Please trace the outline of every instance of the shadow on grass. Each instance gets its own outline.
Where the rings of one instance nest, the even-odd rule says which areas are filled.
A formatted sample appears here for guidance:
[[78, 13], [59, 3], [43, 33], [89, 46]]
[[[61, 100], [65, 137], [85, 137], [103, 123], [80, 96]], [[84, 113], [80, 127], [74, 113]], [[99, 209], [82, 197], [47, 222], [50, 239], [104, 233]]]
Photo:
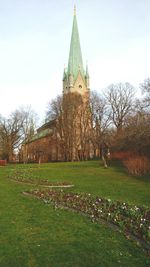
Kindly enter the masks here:
[[[123, 173], [127, 174], [126, 169], [121, 161], [117, 160], [111, 160], [109, 161], [108, 162], [108, 168], [112, 168], [116, 171], [115, 172]], [[101, 160], [101, 166], [103, 166], [103, 162]]]
[[145, 175], [141, 176], [133, 176], [131, 177], [136, 179], [136, 180], [148, 183], [150, 183], [150, 175]]
[[134, 179], [138, 180], [140, 183], [140, 181], [148, 183], [150, 183], [150, 175], [146, 174], [148, 175], [140, 175], [142, 176], [133, 175], [129, 174], [126, 168], [122, 162], [123, 161], [115, 160], [111, 160], [110, 163], [110, 167], [113, 167], [116, 172], [120, 172], [125, 174]]

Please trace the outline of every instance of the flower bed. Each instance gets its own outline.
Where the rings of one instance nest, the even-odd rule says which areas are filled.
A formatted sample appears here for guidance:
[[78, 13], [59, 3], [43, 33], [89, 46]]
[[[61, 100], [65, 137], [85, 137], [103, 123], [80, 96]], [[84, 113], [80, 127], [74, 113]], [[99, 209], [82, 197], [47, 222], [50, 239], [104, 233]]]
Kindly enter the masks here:
[[57, 191], [51, 190], [33, 190], [26, 193], [33, 195], [42, 200], [46, 203], [53, 203], [56, 208], [62, 207], [70, 209], [86, 215], [91, 218], [92, 222], [96, 221], [103, 220], [115, 225], [123, 230], [126, 235], [130, 234], [137, 238], [142, 242], [144, 242], [147, 248], [150, 244], [150, 211], [148, 208], [129, 205], [129, 204], [102, 198], [97, 197], [95, 198], [88, 194], [78, 194], [71, 192], [72, 193], [67, 193], [61, 190]]
[[34, 185], [41, 185], [49, 187], [70, 187], [74, 185], [72, 184], [64, 181], [60, 182], [51, 182], [47, 179], [42, 179], [36, 175], [36, 177], [31, 170], [27, 170], [19, 171], [14, 170], [13, 172], [9, 173], [8, 178], [19, 183], [22, 183]]

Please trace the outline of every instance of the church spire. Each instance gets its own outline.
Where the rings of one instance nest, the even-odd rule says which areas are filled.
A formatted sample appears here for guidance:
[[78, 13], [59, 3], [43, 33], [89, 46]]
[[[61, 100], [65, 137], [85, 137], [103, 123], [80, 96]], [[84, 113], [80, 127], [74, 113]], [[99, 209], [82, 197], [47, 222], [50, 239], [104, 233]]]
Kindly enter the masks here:
[[79, 71], [79, 69], [81, 73], [84, 78], [84, 73], [82, 57], [81, 49], [80, 44], [80, 40], [78, 30], [77, 20], [76, 15], [76, 6], [74, 6], [74, 16], [73, 21], [72, 34], [71, 39], [70, 50], [68, 64], [68, 76], [71, 75], [73, 76], [74, 80], [76, 79]]
[[74, 6], [74, 11], [73, 22], [71, 39], [69, 57], [68, 63], [68, 67], [65, 71], [64, 69], [63, 80], [63, 94], [66, 94], [70, 92], [73, 93], [77, 93], [81, 95], [88, 96], [89, 94], [89, 78], [88, 67], [86, 67], [86, 71], [84, 71], [82, 57], [81, 49], [80, 44], [80, 40], [79, 36], [78, 29], [76, 14], [76, 6]]
[[74, 16], [76, 16], [76, 5], [74, 5]]

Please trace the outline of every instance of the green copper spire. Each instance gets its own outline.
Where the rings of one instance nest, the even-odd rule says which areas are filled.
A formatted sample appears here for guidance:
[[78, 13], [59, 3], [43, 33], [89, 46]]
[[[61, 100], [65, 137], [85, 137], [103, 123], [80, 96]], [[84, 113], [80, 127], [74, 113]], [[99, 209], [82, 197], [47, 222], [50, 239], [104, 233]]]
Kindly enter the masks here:
[[69, 58], [68, 65], [68, 75], [73, 75], [73, 78], [76, 79], [79, 71], [79, 69], [81, 73], [84, 78], [84, 72], [82, 59], [82, 55], [81, 51], [79, 35], [78, 30], [76, 15], [76, 9], [74, 6], [74, 14], [73, 23], [72, 32], [70, 48]]

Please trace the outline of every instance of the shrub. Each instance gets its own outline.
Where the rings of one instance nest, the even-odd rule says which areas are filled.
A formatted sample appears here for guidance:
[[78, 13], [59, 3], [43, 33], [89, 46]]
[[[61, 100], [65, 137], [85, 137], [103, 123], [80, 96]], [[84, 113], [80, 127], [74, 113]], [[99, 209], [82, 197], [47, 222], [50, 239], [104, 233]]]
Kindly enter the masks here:
[[140, 176], [146, 174], [150, 174], [150, 163], [149, 159], [143, 156], [144, 157], [140, 156], [136, 156], [134, 157], [130, 157], [127, 159], [123, 161], [123, 162], [129, 173], [129, 174], [136, 175]]
[[112, 152], [111, 153], [111, 159], [119, 160], [123, 161], [121, 160], [126, 160], [127, 159], [133, 155], [133, 153], [129, 151], [114, 151]]
[[6, 166], [7, 165], [7, 161], [5, 160], [0, 160], [0, 166]]

